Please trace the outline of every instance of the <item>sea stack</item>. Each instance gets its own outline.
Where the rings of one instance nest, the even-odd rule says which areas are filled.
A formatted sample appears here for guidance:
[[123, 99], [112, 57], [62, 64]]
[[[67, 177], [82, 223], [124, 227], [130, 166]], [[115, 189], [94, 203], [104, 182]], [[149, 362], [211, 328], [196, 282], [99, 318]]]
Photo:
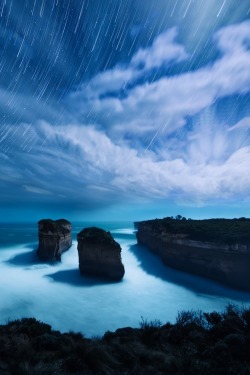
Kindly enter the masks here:
[[87, 274], [95, 276], [99, 276], [113, 280], [119, 281], [123, 278], [125, 271], [124, 266], [121, 260], [121, 246], [115, 241], [110, 233], [102, 229], [95, 227], [90, 227], [82, 230], [77, 236], [78, 243], [79, 267], [81, 274]]
[[54, 221], [50, 219], [43, 219], [38, 222], [39, 246], [37, 252], [40, 259], [46, 261], [57, 261], [61, 260], [61, 254], [70, 248], [72, 244], [71, 227], [71, 223], [65, 219], [61, 219]]

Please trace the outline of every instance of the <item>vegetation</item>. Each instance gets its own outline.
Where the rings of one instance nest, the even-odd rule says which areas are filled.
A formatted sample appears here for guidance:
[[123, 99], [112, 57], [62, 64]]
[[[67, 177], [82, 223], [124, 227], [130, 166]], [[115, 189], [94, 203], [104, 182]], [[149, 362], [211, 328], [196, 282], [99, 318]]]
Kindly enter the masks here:
[[230, 244], [240, 243], [243, 244], [250, 244], [250, 219], [244, 218], [244, 217], [237, 219], [217, 219], [195, 220], [187, 219], [178, 214], [176, 217], [167, 217], [163, 219], [158, 219], [141, 222], [141, 224], [146, 223], [155, 233], [168, 232], [176, 234], [181, 233], [187, 235], [187, 238], [194, 240]]
[[88, 227], [90, 228], [85, 228], [80, 232], [79, 232], [77, 236], [80, 238], [82, 238], [85, 240], [103, 242], [108, 242], [113, 241], [113, 239], [110, 233], [102, 229], [95, 227]]
[[94, 339], [87, 339], [80, 333], [71, 332], [64, 334], [52, 330], [50, 326], [34, 319], [23, 319], [14, 321], [0, 327], [0, 373], [24, 375], [33, 374], [39, 375], [46, 374], [61, 374], [90, 375], [94, 374], [113, 375], [161, 375], [165, 374], [180, 375], [198, 374], [207, 375], [250, 375], [250, 309], [229, 304], [223, 312], [216, 312], [204, 313], [200, 311], [187, 311], [179, 312], [175, 324], [168, 323], [163, 325], [157, 320], [149, 322], [143, 318], [138, 328], [134, 329], [130, 327], [119, 329], [115, 332], [106, 332], [102, 338]]

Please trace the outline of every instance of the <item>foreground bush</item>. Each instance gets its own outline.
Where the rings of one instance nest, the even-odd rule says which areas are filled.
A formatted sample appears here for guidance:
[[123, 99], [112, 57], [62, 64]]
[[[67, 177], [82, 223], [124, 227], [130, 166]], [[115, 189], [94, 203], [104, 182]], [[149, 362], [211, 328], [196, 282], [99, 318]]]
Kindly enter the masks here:
[[222, 313], [215, 312], [205, 313], [201, 311], [184, 311], [178, 313], [175, 324], [162, 324], [159, 320], [149, 321], [142, 318], [138, 328], [133, 329], [129, 327], [119, 329], [115, 332], [108, 332], [100, 339], [87, 339], [80, 333], [71, 332], [64, 334], [52, 330], [50, 326], [32, 318], [17, 320], [4, 325], [0, 326], [0, 374], [11, 375], [33, 375], [57, 374], [64, 375], [68, 374], [85, 375], [98, 374], [103, 375], [166, 375], [191, 375], [195, 374], [204, 375], [250, 375], [250, 309], [240, 308], [234, 305], [228, 305]]

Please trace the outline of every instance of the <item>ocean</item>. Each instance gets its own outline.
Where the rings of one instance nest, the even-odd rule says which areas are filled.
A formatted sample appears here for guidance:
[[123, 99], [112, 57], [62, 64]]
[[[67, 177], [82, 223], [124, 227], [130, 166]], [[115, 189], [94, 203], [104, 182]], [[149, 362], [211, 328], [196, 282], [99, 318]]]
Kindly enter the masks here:
[[[4, 324], [11, 320], [26, 317], [32, 317], [52, 325], [52, 328], [64, 332], [72, 331], [81, 332], [87, 337], [102, 336], [107, 330], [112, 331], [125, 326], [138, 327], [142, 319], [149, 321], [159, 320], [163, 323], [170, 322], [174, 323], [179, 311], [185, 310], [222, 311], [228, 303], [234, 303], [243, 306], [250, 306], [250, 293], [238, 291], [224, 286], [216, 282], [169, 268], [163, 265], [160, 259], [145, 248], [137, 245], [134, 226], [132, 222], [119, 222], [85, 223], [72, 223], [73, 245], [67, 252], [63, 253], [61, 262], [52, 264], [39, 262], [36, 256], [36, 251], [38, 244], [38, 234], [37, 223], [27, 224], [0, 224], [0, 324]], [[76, 235], [81, 229], [94, 225], [109, 231], [122, 248], [122, 258], [125, 268], [125, 277], [121, 282], [113, 283], [89, 277], [84, 277], [79, 274]]]

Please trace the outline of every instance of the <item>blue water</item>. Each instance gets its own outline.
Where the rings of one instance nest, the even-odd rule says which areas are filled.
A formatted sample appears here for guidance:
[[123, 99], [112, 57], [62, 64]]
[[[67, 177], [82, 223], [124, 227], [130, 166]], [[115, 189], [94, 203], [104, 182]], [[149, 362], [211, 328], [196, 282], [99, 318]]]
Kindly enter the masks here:
[[[40, 263], [36, 257], [37, 239], [37, 224], [0, 224], [0, 323], [4, 324], [9, 320], [25, 317], [33, 317], [50, 324], [56, 329], [65, 332], [70, 330], [80, 331], [89, 337], [103, 334], [108, 330], [112, 331], [120, 327], [127, 326], [137, 327], [142, 318], [149, 320], [159, 319], [164, 323], [168, 321], [174, 322], [178, 311], [190, 309], [201, 309], [207, 311], [222, 310], [228, 302], [235, 303], [246, 306], [250, 305], [250, 293], [234, 290], [212, 281], [171, 269], [163, 265], [158, 257], [151, 253], [144, 247], [136, 245], [136, 241], [133, 223], [124, 222], [104, 223], [73, 223], [73, 244], [70, 250], [63, 254], [61, 263], [52, 264]], [[126, 272], [123, 281], [119, 283], [111, 283], [92, 278], [80, 276], [78, 269], [78, 259], [76, 235], [83, 227], [95, 225], [111, 232], [122, 248], [122, 257]]]

